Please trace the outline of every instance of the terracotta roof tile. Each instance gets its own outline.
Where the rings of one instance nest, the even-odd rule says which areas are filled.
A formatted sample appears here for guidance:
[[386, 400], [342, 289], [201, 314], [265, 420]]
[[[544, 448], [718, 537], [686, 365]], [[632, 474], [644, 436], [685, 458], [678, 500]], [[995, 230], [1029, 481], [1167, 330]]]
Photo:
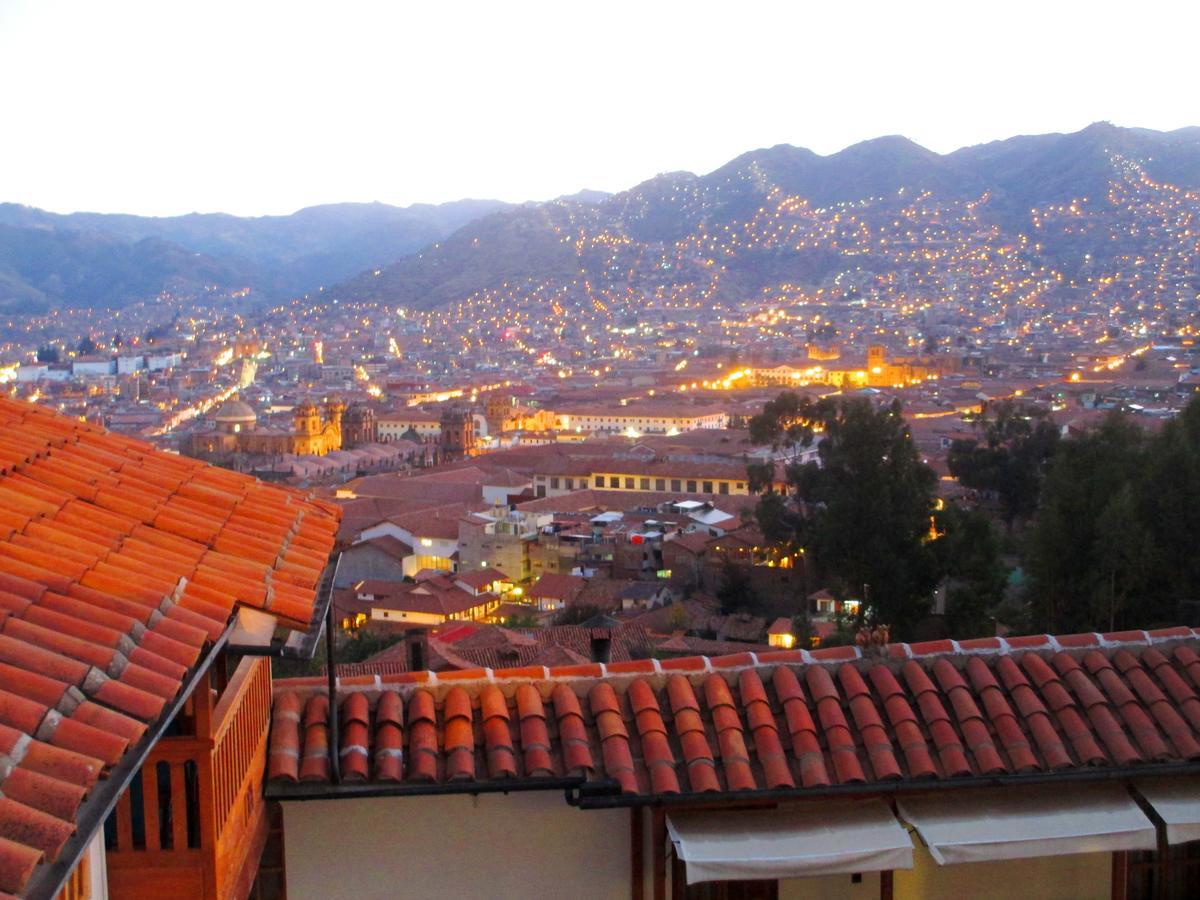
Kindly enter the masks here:
[[33, 848], [0, 837], [0, 890], [4, 891], [4, 897], [15, 897], [16, 893], [22, 891], [43, 857], [41, 852]]
[[530, 684], [521, 684], [515, 694], [520, 725], [520, 741], [526, 776], [549, 776], [554, 774], [554, 765], [551, 753], [551, 744], [546, 719], [546, 712], [542, 697], [537, 688]]
[[[220, 636], [237, 601], [266, 607], [277, 578], [291, 617], [308, 624], [323, 563], [337, 529], [337, 510], [294, 492], [158, 451], [146, 445], [24, 403], [0, 398], [0, 695], [0, 803], [0, 891], [21, 891], [36, 860], [51, 861], [74, 828], [74, 817], [85, 792], [143, 736], [205, 652], [206, 643]], [[328, 777], [320, 728], [309, 722], [303, 736], [309, 778]], [[280, 730], [272, 762], [277, 776], [299, 778], [300, 735], [297, 722], [291, 768], [286, 765], [287, 730]], [[295, 563], [281, 571], [296, 542]], [[157, 526], [160, 521], [190, 535], [184, 536]]]
[[376, 710], [376, 723], [374, 763], [374, 778], [379, 781], [400, 782], [403, 772], [403, 710], [402, 701], [399, 694], [393, 691], [387, 691], [380, 695]]
[[492, 686], [485, 689], [480, 696], [480, 708], [489, 775], [494, 779], [517, 777], [516, 755], [514, 751], [508, 703], [498, 687]]
[[[625, 795], [819, 789], [832, 784], [960, 778], [1118, 766], [1175, 764], [1200, 759], [1200, 638], [1163, 637], [1153, 646], [1137, 631], [1125, 643], [1106, 636], [1069, 648], [1047, 635], [1028, 642], [1035, 650], [1014, 650], [1011, 638], [932, 653], [900, 644], [873, 658], [820, 659], [815, 653], [741, 658], [739, 666], [695, 657], [676, 669], [661, 663], [632, 670], [597, 665], [476, 671], [438, 687], [444, 676], [418, 672], [432, 687], [399, 686], [380, 695], [390, 706], [386, 719], [376, 711], [372, 746], [400, 747], [399, 708], [409, 705], [409, 746], [411, 765], [404, 771], [393, 752], [377, 758], [369, 777], [378, 781], [463, 780], [466, 790], [474, 782], [566, 775], [611, 782]], [[295, 691], [321, 691], [321, 684], [279, 683], [275, 725], [281, 745], [291, 740]], [[285, 757], [271, 763], [268, 776], [283, 783], [293, 779]], [[341, 705], [366, 696], [343, 681]], [[474, 760], [479, 746], [487, 756], [486, 768]], [[364, 740], [360, 732], [348, 729], [346, 740]]]
[[428, 691], [418, 690], [411, 696], [408, 707], [409, 755], [409, 776], [412, 780], [420, 782], [436, 782], [439, 757], [438, 746], [437, 721], [433, 696]]

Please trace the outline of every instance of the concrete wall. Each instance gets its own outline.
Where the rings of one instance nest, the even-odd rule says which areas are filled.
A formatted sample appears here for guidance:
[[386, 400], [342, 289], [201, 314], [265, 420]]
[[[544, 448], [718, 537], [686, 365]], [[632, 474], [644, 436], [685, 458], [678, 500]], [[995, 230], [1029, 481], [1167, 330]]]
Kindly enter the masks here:
[[376, 798], [283, 803], [288, 900], [417, 898], [465, 900], [497, 898], [604, 900], [630, 896], [629, 810], [580, 811], [566, 805], [561, 790], [505, 795]]
[[483, 525], [460, 525], [458, 550], [460, 572], [468, 572], [485, 567], [497, 568], [514, 580], [523, 581], [529, 576], [528, 554], [525, 549], [526, 542], [521, 540], [520, 535], [508, 534], [489, 534]]

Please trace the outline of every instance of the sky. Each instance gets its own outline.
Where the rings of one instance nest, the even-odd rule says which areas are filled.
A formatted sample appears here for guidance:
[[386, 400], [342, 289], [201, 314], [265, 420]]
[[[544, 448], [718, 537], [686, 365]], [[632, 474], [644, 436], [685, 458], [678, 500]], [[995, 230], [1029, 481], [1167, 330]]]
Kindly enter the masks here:
[[620, 191], [665, 171], [709, 172], [746, 150], [788, 142], [826, 154], [871, 137], [901, 133], [938, 152], [1020, 134], [1077, 130], [1096, 120], [1165, 130], [1200, 124], [1195, 47], [1200, 5], [1192, 0], [1111, 3], [1050, 0], [985, 3], [724, 0], [720, 2], [417, 2], [214, 0], [0, 0], [0, 199], [63, 212], [82, 210], [160, 215], [220, 211], [243, 215], [284, 214], [309, 205], [342, 201], [439, 202], [468, 197], [539, 201], [585, 188]]

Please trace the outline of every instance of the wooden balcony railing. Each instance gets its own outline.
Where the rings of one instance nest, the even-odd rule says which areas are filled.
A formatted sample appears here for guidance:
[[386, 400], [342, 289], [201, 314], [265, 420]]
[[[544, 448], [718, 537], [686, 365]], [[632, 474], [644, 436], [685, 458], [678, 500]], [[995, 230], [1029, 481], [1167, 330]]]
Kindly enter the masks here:
[[85, 854], [78, 862], [58, 894], [56, 900], [88, 900], [91, 896], [91, 877], [89, 856]]
[[271, 701], [270, 661], [264, 658], [244, 657], [214, 707], [211, 686], [207, 682], [197, 687], [192, 704], [193, 736], [163, 737], [149, 754], [141, 770], [120, 800], [106, 828], [108, 884], [111, 898], [241, 898], [248, 894], [268, 830], [262, 795]]

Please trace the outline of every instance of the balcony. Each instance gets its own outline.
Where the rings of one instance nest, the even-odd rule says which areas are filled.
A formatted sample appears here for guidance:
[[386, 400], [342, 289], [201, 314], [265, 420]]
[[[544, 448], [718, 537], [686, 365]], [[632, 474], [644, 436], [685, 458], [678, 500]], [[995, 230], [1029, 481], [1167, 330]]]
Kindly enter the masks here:
[[244, 898], [250, 891], [267, 836], [268, 824], [262, 793], [271, 704], [271, 665], [267, 658], [245, 656], [225, 685], [216, 685], [217, 675], [198, 686], [179, 722], [181, 734], [160, 739], [118, 803], [105, 829], [109, 896], [117, 900], [128, 898]]

